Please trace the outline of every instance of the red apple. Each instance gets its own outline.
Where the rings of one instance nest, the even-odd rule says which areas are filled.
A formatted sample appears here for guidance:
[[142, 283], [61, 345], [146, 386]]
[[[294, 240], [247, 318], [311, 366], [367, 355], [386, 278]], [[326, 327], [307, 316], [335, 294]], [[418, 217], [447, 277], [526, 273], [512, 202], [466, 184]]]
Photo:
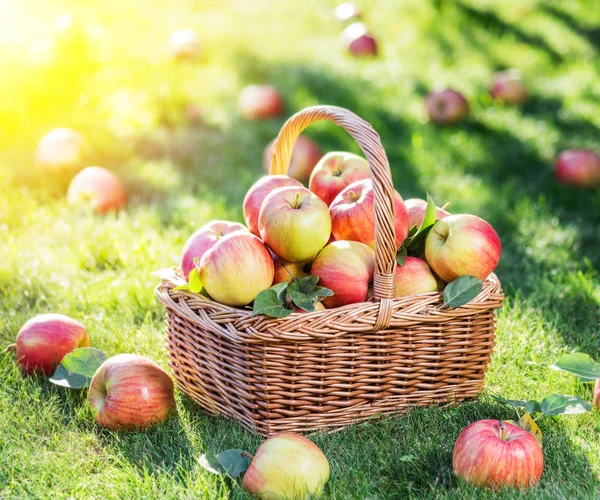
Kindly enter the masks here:
[[213, 246], [224, 236], [233, 232], [241, 230], [247, 231], [247, 228], [241, 224], [227, 221], [218, 220], [209, 222], [198, 229], [186, 242], [183, 248], [182, 253], [180, 267], [185, 278], [189, 279], [189, 274], [194, 267], [194, 258], [200, 260], [204, 253]]
[[493, 98], [504, 102], [508, 104], [519, 104], [525, 102], [529, 96], [526, 86], [520, 71], [515, 69], [512, 69], [497, 73], [494, 76], [493, 81], [490, 87], [490, 93]]
[[425, 102], [430, 121], [440, 124], [445, 125], [455, 124], [463, 120], [469, 113], [469, 106], [465, 97], [460, 93], [450, 88], [447, 88], [442, 90], [431, 92], [426, 98]]
[[438, 283], [429, 266], [425, 261], [418, 258], [409, 256], [406, 260], [403, 266], [398, 265], [396, 269], [396, 296], [401, 297], [413, 295], [422, 293], [435, 292], [439, 291]]
[[455, 444], [453, 454], [453, 466], [454, 472], [468, 482], [478, 486], [485, 486], [490, 488], [509, 487], [514, 487], [523, 489], [533, 487], [537, 484], [542, 474], [544, 462], [541, 447], [532, 434], [520, 428], [509, 423], [496, 420], [480, 420], [469, 425], [460, 434]]
[[74, 169], [80, 166], [83, 161], [85, 153], [85, 141], [82, 135], [77, 131], [67, 128], [58, 128], [46, 134], [39, 142], [36, 153], [36, 163], [42, 167], [48, 169]]
[[260, 446], [244, 476], [242, 484], [245, 491], [262, 499], [288, 498], [305, 499], [320, 496], [323, 488], [329, 478], [329, 465], [327, 459], [321, 450], [310, 440], [300, 435], [289, 432], [280, 432], [270, 437]]
[[310, 275], [311, 274], [304, 269], [310, 270], [311, 261], [293, 262], [285, 261], [276, 256], [274, 258], [274, 274], [273, 285], [282, 282], [291, 282], [293, 278], [302, 278]]
[[580, 149], [578, 150], [571, 150], [563, 151], [559, 156], [556, 163], [555, 174], [557, 180], [561, 183], [581, 187], [594, 187], [600, 185], [600, 156], [591, 150]]
[[153, 361], [143, 356], [132, 354], [119, 354], [108, 359], [98, 368], [91, 381], [88, 396], [89, 403], [95, 420], [98, 424], [111, 430], [138, 430], [166, 420], [175, 409], [175, 404], [173, 383], [169, 375], [158, 365]]
[[361, 22], [356, 22], [347, 27], [342, 34], [342, 40], [348, 50], [353, 56], [364, 57], [376, 56], [378, 52], [378, 48], [376, 40], [369, 32], [365, 24]]
[[[406, 200], [404, 202], [409, 218], [409, 227], [415, 226], [419, 227], [423, 221], [428, 203], [425, 200], [416, 198]], [[437, 220], [442, 219], [452, 214], [441, 208], [437, 207], [436, 214]]]
[[127, 202], [127, 196], [124, 188], [119, 178], [113, 173], [101, 167], [94, 166], [86, 168], [77, 174], [72, 180], [67, 193], [67, 200], [70, 205], [89, 205], [96, 213], [103, 214], [112, 211], [117, 211], [125, 206]]
[[[374, 196], [371, 179], [367, 179], [349, 185], [339, 193], [329, 207], [332, 223], [332, 234], [336, 240], [346, 240], [359, 241], [375, 248]], [[395, 223], [396, 241], [396, 247], [400, 248], [408, 233], [409, 227], [408, 215], [401, 196], [396, 190], [394, 196], [396, 215]]]
[[44, 374], [49, 376], [53, 375], [64, 356], [77, 348], [90, 347], [90, 342], [85, 328], [78, 322], [70, 317], [59, 314], [42, 314], [31, 319], [22, 326], [16, 338], [16, 356], [22, 372], [26, 374], [37, 373]]
[[204, 253], [199, 263], [199, 277], [206, 291], [215, 301], [232, 306], [244, 306], [252, 302], [261, 291], [267, 289], [272, 285], [274, 273], [273, 259], [265, 246], [259, 238], [247, 231], [243, 230], [228, 234], [219, 239], [213, 246]]
[[365, 159], [351, 153], [343, 152], [330, 152], [323, 157], [318, 163], [310, 176], [309, 189], [322, 199], [328, 206], [341, 191], [349, 185], [357, 181], [370, 178], [370, 169], [368, 163]]
[[201, 48], [198, 33], [192, 29], [181, 29], [174, 32], [171, 36], [169, 42], [169, 47], [171, 54], [174, 59], [185, 60], [194, 60], [199, 58], [201, 53]]
[[338, 21], [344, 23], [351, 20], [360, 18], [361, 14], [360, 10], [357, 5], [351, 2], [346, 2], [337, 6], [335, 10], [335, 15]]
[[284, 105], [283, 98], [277, 89], [271, 86], [263, 85], [251, 85], [244, 88], [240, 94], [239, 99], [239, 108], [243, 117], [250, 120], [263, 119], [277, 117], [283, 114], [284, 110]]
[[499, 261], [502, 250], [501, 242], [496, 232], [491, 225], [479, 217], [472, 215], [461, 214], [449, 216], [437, 222], [427, 236], [425, 248], [425, 258], [435, 273], [446, 282], [450, 282], [462, 275], [472, 275], [484, 281], [495, 268]]
[[594, 406], [597, 410], [600, 410], [600, 379], [597, 379], [594, 386], [593, 398], [593, 402]]
[[295, 187], [291, 186], [276, 189], [265, 198], [259, 213], [259, 231], [262, 239], [269, 248], [282, 259], [292, 262], [304, 261], [316, 255], [325, 245], [330, 237], [331, 229], [331, 220], [327, 206], [321, 199], [304, 187]]
[[[310, 139], [301, 135], [295, 143], [287, 175], [300, 181], [304, 182], [308, 180], [315, 166], [322, 156], [322, 152], [317, 143]], [[265, 170], [268, 172], [270, 166], [272, 149], [275, 139], [273, 139], [266, 147], [263, 154], [263, 163]]]
[[249, 230], [256, 235], [259, 235], [258, 221], [260, 210], [265, 199], [275, 189], [288, 186], [303, 187], [301, 183], [295, 179], [285, 175], [268, 175], [261, 178], [248, 190], [243, 203], [243, 211], [244, 219]]
[[373, 250], [368, 246], [362, 243], [354, 241], [335, 241], [321, 250], [313, 262], [311, 269], [311, 274], [319, 277], [319, 285], [330, 289], [334, 292], [333, 296], [325, 298], [323, 302], [326, 308], [333, 308], [349, 304], [363, 302], [367, 300], [370, 284], [373, 278], [375, 255]]

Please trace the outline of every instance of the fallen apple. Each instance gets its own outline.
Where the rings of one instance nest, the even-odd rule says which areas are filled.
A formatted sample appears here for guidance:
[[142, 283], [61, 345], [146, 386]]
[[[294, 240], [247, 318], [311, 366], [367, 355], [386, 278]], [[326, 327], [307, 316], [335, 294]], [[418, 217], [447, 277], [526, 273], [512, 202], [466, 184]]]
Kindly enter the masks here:
[[280, 432], [267, 439], [258, 449], [245, 473], [242, 484], [245, 491], [262, 499], [288, 498], [292, 499], [303, 499], [312, 498], [320, 495], [329, 478], [329, 465], [327, 459], [321, 450], [310, 440], [300, 435], [289, 432]]
[[127, 202], [127, 197], [126, 192], [119, 178], [113, 173], [101, 167], [93, 166], [84, 169], [73, 178], [69, 187], [67, 195], [67, 200], [70, 205], [89, 205], [96, 213], [101, 214], [107, 213], [111, 211], [117, 211], [125, 206]]
[[490, 89], [490, 93], [492, 98], [503, 101], [508, 104], [519, 104], [525, 102], [529, 96], [524, 80], [520, 71], [516, 69], [510, 69], [495, 74]]
[[396, 268], [396, 296], [401, 297], [413, 295], [422, 293], [435, 292], [439, 291], [438, 283], [428, 264], [425, 261], [415, 257], [408, 256], [403, 266], [398, 265]]
[[594, 386], [593, 397], [593, 401], [594, 407], [598, 410], [600, 410], [600, 379], [597, 379]]
[[463, 120], [469, 114], [469, 106], [465, 97], [460, 93], [450, 88], [432, 92], [426, 97], [425, 103], [428, 115], [431, 122], [444, 125], [448, 125], [455, 124]]
[[92, 378], [88, 394], [88, 400], [96, 423], [110, 430], [139, 430], [166, 420], [175, 409], [175, 404], [173, 383], [169, 375], [158, 365], [153, 361], [143, 356], [132, 354], [119, 354], [108, 359], [99, 367]]
[[244, 88], [240, 94], [239, 99], [239, 110], [243, 117], [249, 120], [266, 119], [280, 116], [284, 110], [284, 104], [282, 96], [276, 88], [268, 85], [251, 85]]
[[80, 167], [84, 159], [86, 145], [83, 136], [78, 132], [72, 129], [66, 128], [59, 128], [53, 130], [42, 137], [38, 145], [36, 153], [36, 163], [40, 166], [47, 169], [74, 169]]
[[556, 179], [560, 182], [564, 184], [580, 187], [595, 187], [600, 185], [600, 156], [593, 151], [585, 149], [577, 149], [573, 150], [567, 150], [560, 153], [556, 162], [555, 173]]
[[174, 32], [171, 36], [169, 42], [169, 47], [172, 58], [180, 60], [194, 60], [199, 58], [201, 53], [201, 47], [198, 33], [192, 29], [181, 29]]
[[[427, 203], [424, 199], [412, 198], [404, 201], [405, 206], [409, 217], [409, 227], [416, 226], [418, 229], [423, 221], [427, 207]], [[437, 207], [436, 214], [437, 221], [442, 219], [452, 214], [441, 208]]]
[[[322, 151], [316, 142], [308, 138], [301, 135], [296, 141], [288, 169], [287, 175], [302, 182], [306, 182], [309, 178], [315, 166], [322, 156]], [[263, 163], [264, 169], [268, 172], [270, 166], [272, 150], [275, 140], [274, 138], [265, 148], [263, 154]]]
[[348, 26], [342, 33], [342, 40], [348, 51], [353, 55], [359, 57], [372, 57], [378, 55], [378, 46], [376, 40], [369, 32], [365, 24], [361, 22], [357, 22]]
[[540, 445], [532, 434], [512, 424], [496, 420], [480, 420], [469, 425], [460, 434], [455, 444], [452, 461], [454, 472], [468, 482], [478, 486], [485, 486], [490, 488], [513, 487], [524, 489], [534, 487], [541, 477], [544, 463], [542, 451]]

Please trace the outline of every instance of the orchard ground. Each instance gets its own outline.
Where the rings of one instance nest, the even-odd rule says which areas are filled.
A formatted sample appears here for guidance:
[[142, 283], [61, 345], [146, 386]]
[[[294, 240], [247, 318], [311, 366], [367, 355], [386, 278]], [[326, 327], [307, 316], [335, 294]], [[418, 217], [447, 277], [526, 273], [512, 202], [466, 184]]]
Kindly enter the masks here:
[[[334, 1], [227, 2], [218, 8], [190, 0], [163, 2], [105, 1], [1, 2], [0, 157], [0, 339], [11, 344], [24, 321], [41, 312], [61, 312], [84, 322], [94, 345], [110, 355], [125, 352], [147, 355], [166, 367], [163, 310], [154, 298], [154, 270], [176, 264], [182, 244], [196, 227], [214, 218], [242, 221], [241, 203], [246, 190], [262, 173], [262, 149], [277, 133], [284, 119], [247, 123], [236, 114], [237, 95], [244, 85], [263, 82], [278, 86], [286, 97], [286, 116], [309, 105], [326, 103], [347, 107], [369, 121], [380, 134], [392, 167], [395, 186], [405, 198], [431, 194], [440, 205], [449, 200], [452, 213], [475, 213], [493, 224], [505, 249], [497, 272], [508, 296], [499, 313], [497, 344], [481, 398], [456, 407], [416, 409], [407, 415], [361, 424], [339, 433], [312, 436], [331, 462], [331, 476], [324, 498], [485, 498], [493, 494], [462, 484], [450, 470], [453, 443], [466, 424], [481, 418], [513, 418], [512, 410], [494, 403], [490, 395], [539, 400], [549, 393], [576, 394], [591, 401], [592, 388], [547, 367], [566, 352], [581, 351], [600, 359], [600, 192], [562, 188], [552, 179], [553, 160], [562, 149], [576, 147], [600, 148], [600, 64], [600, 12], [591, 1], [480, 2], [472, 1], [377, 2], [377, 8], [365, 8], [368, 23], [380, 43], [382, 56], [372, 61], [348, 58], [337, 42], [341, 28], [333, 16]], [[261, 441], [225, 419], [210, 417], [178, 394], [178, 415], [166, 424], [144, 433], [110, 433], [95, 426], [83, 392], [63, 390], [38, 377], [22, 378], [11, 353], [0, 357], [0, 498], [242, 498], [241, 487], [209, 474], [197, 464], [200, 454], [236, 447], [254, 452]], [[545, 470], [538, 488], [529, 493], [501, 492], [506, 498], [574, 498], [598, 496], [600, 489], [600, 412], [537, 420], [544, 437]], [[124, 179], [132, 203], [118, 216], [101, 217], [68, 208], [64, 197], [71, 175], [50, 175], [33, 165], [35, 145], [43, 134], [59, 125], [77, 128], [89, 139], [89, 163], [113, 169]], [[466, 94], [473, 112], [463, 125], [445, 129], [425, 123], [424, 94], [438, 85], [451, 85]], [[485, 89], [495, 69], [522, 68], [533, 96], [522, 108], [492, 104]], [[167, 43], [171, 32], [185, 26], [199, 30], [205, 55], [198, 63], [173, 64], [168, 57]], [[68, 11], [88, 31], [85, 49], [73, 31], [56, 42], [53, 63], [43, 41], [29, 47], [25, 42], [52, 33], [56, 17]], [[331, 124], [320, 124], [307, 131], [326, 150], [359, 150], [348, 135]], [[197, 126], [186, 125], [184, 109], [188, 101], [202, 106], [204, 120]]]

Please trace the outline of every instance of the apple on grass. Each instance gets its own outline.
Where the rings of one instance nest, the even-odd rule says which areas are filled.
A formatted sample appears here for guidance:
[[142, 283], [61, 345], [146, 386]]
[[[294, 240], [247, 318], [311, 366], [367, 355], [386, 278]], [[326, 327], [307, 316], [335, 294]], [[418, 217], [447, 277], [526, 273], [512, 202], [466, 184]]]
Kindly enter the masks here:
[[438, 283], [428, 264], [424, 260], [408, 255], [403, 266], [398, 265], [396, 268], [396, 296], [401, 297], [413, 295], [422, 293], [435, 292], [439, 291]]
[[113, 173], [101, 167], [93, 166], [86, 168], [77, 174], [72, 180], [67, 193], [67, 200], [70, 205], [89, 205], [97, 214], [104, 214], [113, 211], [117, 211], [122, 208], [127, 204], [127, 197], [126, 192], [119, 178]]
[[348, 26], [342, 33], [342, 40], [349, 52], [353, 55], [359, 57], [372, 57], [376, 56], [378, 52], [378, 48], [376, 40], [369, 32], [365, 24], [361, 22], [357, 22]]
[[276, 88], [268, 85], [249, 85], [243, 89], [240, 94], [238, 103], [240, 112], [244, 118], [250, 120], [265, 119], [280, 116], [284, 110], [284, 104], [282, 96]]
[[288, 186], [303, 187], [301, 183], [295, 179], [285, 175], [267, 175], [259, 179], [247, 192], [243, 202], [243, 211], [244, 219], [249, 230], [255, 235], [259, 235], [258, 220], [261, 207], [266, 197], [275, 189]]
[[555, 176], [558, 181], [564, 184], [580, 187], [594, 187], [600, 185], [600, 156], [593, 151], [584, 149], [575, 149], [561, 152], [557, 160], [555, 170]]
[[173, 383], [169, 375], [158, 365], [153, 361], [140, 355], [130, 354], [119, 354], [108, 359], [100, 366], [92, 378], [88, 394], [89, 403], [95, 420], [98, 424], [111, 430], [138, 430], [166, 420], [175, 409], [175, 402], [173, 388]]
[[431, 92], [426, 98], [425, 102], [428, 115], [431, 122], [444, 125], [448, 125], [455, 124], [463, 120], [469, 114], [469, 106], [465, 97], [459, 92], [450, 88]]
[[64, 356], [77, 348], [87, 347], [91, 345], [85, 328], [77, 321], [67, 316], [60, 314], [41, 314], [31, 319], [24, 324], [17, 335], [16, 342], [16, 353], [19, 366], [24, 374], [40, 373], [49, 376], [53, 375]]
[[194, 258], [200, 260], [204, 253], [209, 249], [224, 236], [236, 231], [247, 231], [247, 228], [241, 224], [227, 221], [217, 220], [208, 223], [199, 228], [186, 242], [182, 251], [180, 266], [182, 272], [185, 278], [189, 279], [189, 274], [194, 267]]
[[59, 128], [51, 131], [42, 137], [38, 145], [36, 153], [36, 163], [43, 168], [51, 170], [64, 169], [74, 169], [81, 166], [85, 153], [85, 141], [82, 135], [78, 132], [72, 129], [66, 128]]
[[[302, 182], [308, 181], [315, 166], [323, 156], [320, 148], [316, 142], [308, 138], [301, 135], [298, 138], [294, 146], [290, 163], [288, 170], [287, 175]], [[265, 148], [263, 155], [263, 165], [266, 172], [270, 167], [272, 150], [275, 140], [274, 138]]]
[[259, 213], [259, 232], [264, 243], [277, 255], [284, 260], [292, 262], [301, 262], [313, 257], [326, 245], [331, 233], [331, 220], [327, 206], [320, 198], [306, 188], [289, 186], [276, 189], [265, 198]]
[[[409, 227], [415, 226], [419, 228], [425, 216], [427, 205], [427, 201], [416, 198], [412, 198], [404, 201], [405, 206], [409, 217]], [[440, 220], [452, 214], [437, 206], [436, 215], [436, 219]]]
[[169, 42], [169, 47], [171, 54], [174, 59], [185, 60], [193, 60], [198, 59], [201, 53], [201, 48], [198, 33], [192, 29], [181, 29], [174, 32], [171, 36]]
[[505, 71], [499, 72], [494, 75], [492, 83], [490, 87], [490, 93], [492, 98], [503, 101], [508, 104], [519, 104], [525, 102], [529, 96], [524, 80], [520, 71], [516, 69], [510, 69]]
[[593, 401], [594, 407], [598, 410], [600, 410], [600, 379], [597, 379], [594, 386], [593, 397]]
[[319, 285], [330, 289], [334, 292], [333, 296], [324, 298], [323, 303], [326, 308], [332, 308], [354, 303], [366, 302], [369, 292], [369, 287], [373, 279], [375, 259], [374, 251], [368, 246], [362, 243], [354, 241], [334, 241], [321, 250], [313, 262], [311, 269], [311, 274], [319, 277]]
[[365, 159], [351, 153], [343, 152], [330, 152], [323, 157], [314, 168], [310, 177], [309, 185], [309, 189], [318, 196], [329, 206], [338, 194], [347, 186], [357, 181], [370, 178], [370, 169], [368, 163]]
[[432, 269], [444, 282], [448, 283], [463, 275], [472, 275], [484, 281], [497, 266], [502, 252], [501, 241], [493, 227], [483, 219], [473, 215], [461, 214], [449, 216], [437, 222], [432, 228], [427, 236], [425, 247], [425, 257]]
[[478, 486], [485, 486], [490, 488], [509, 487], [514, 487], [522, 489], [533, 487], [537, 484], [542, 474], [544, 461], [541, 448], [537, 440], [531, 433], [509, 423], [496, 420], [480, 420], [469, 425], [460, 434], [455, 444], [452, 461], [454, 472], [468, 482]]
[[[349, 240], [362, 242], [375, 249], [374, 193], [371, 179], [365, 179], [351, 184], [341, 191], [333, 201], [329, 208], [332, 224], [332, 234], [335, 240]], [[409, 231], [409, 218], [402, 198], [398, 192], [394, 190], [395, 218], [396, 248], [400, 248]]]
[[267, 439], [258, 449], [243, 477], [242, 486], [244, 490], [258, 498], [265, 499], [282, 498], [299, 499], [312, 498], [320, 495], [329, 478], [329, 465], [326, 457], [317, 445], [308, 439], [300, 435], [289, 432], [280, 432]]

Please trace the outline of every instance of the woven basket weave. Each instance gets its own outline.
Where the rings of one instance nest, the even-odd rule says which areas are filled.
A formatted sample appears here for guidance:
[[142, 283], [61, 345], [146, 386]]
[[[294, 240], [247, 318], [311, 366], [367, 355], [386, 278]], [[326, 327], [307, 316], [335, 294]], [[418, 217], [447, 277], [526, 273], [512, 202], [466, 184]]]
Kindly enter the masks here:
[[395, 246], [393, 187], [388, 161], [378, 135], [368, 123], [346, 109], [330, 106], [306, 108], [289, 119], [280, 132], [273, 148], [271, 174], [286, 174], [295, 140], [308, 125], [320, 120], [329, 120], [344, 128], [358, 142], [370, 165], [375, 196], [376, 260], [372, 301], [276, 319], [264, 316], [251, 317], [251, 310], [232, 308], [184, 291], [173, 291], [174, 284], [165, 280], [155, 288], [156, 296], [166, 307], [168, 349], [171, 367], [179, 388], [209, 413], [233, 419], [251, 431], [266, 436], [279, 431], [307, 432], [319, 429], [335, 430], [369, 418], [419, 405], [447, 403], [474, 397], [481, 391], [495, 339], [495, 312], [504, 298], [499, 280], [492, 274], [484, 283], [482, 292], [470, 303], [455, 309], [445, 308], [438, 292], [395, 298]]

